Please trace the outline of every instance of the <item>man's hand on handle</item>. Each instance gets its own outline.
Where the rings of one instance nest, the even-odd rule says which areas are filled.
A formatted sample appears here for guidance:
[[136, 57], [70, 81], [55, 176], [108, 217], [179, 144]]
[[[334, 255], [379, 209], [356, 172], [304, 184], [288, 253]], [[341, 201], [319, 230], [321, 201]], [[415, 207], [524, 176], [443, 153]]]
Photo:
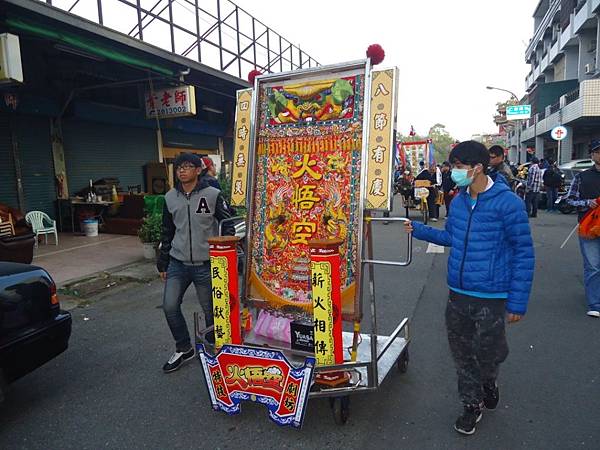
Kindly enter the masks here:
[[409, 221], [404, 222], [404, 228], [407, 233], [411, 233], [415, 230], [414, 229], [412, 225], [412, 223], [409, 219]]
[[597, 199], [592, 199], [594, 200], [591, 200], [590, 204], [590, 208], [593, 209], [597, 208], [599, 205], [597, 201]]

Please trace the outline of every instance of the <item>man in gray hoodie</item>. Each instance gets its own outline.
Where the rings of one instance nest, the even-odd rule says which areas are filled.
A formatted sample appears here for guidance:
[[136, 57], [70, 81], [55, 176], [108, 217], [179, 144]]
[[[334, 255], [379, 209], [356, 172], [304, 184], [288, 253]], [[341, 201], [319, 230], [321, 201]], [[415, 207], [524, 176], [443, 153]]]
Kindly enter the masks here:
[[[165, 284], [163, 300], [163, 309], [170, 329], [176, 344], [176, 350], [162, 368], [165, 373], [172, 372], [180, 368], [182, 364], [195, 356], [186, 322], [181, 310], [181, 305], [184, 294], [190, 284], [194, 284], [199, 302], [203, 310], [207, 328], [213, 325], [209, 247], [208, 238], [217, 236], [219, 222], [230, 217], [228, 206], [219, 190], [209, 185], [205, 167], [200, 157], [190, 153], [183, 153], [176, 159], [175, 166], [178, 184], [165, 195], [160, 253], [157, 263], [157, 268]], [[233, 235], [235, 231], [232, 223], [228, 222], [223, 225], [223, 235]], [[214, 333], [210, 331], [206, 339], [214, 342]]]

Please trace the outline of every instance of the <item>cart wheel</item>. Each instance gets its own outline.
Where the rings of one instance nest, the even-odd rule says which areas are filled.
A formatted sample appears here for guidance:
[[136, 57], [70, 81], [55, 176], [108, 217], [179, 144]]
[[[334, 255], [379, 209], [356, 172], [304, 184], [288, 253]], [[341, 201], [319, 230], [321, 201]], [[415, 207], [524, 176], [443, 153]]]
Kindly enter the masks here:
[[406, 373], [408, 368], [409, 357], [408, 348], [406, 348], [399, 357], [397, 361], [398, 370], [402, 373]]
[[337, 425], [343, 425], [347, 422], [349, 415], [349, 407], [350, 401], [349, 396], [344, 396], [342, 397], [333, 397], [329, 399], [330, 405], [332, 409], [334, 420]]

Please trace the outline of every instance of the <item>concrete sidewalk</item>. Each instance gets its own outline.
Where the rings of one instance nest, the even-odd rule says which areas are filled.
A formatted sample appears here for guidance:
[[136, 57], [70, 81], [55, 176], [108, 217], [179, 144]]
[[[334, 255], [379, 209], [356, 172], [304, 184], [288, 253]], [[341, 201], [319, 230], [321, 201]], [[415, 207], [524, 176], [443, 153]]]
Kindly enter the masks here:
[[59, 287], [104, 271], [129, 265], [139, 262], [144, 262], [142, 246], [137, 236], [131, 236], [107, 234], [100, 234], [94, 237], [89, 237], [81, 235], [68, 233], [60, 233], [57, 247], [53, 242], [53, 237], [49, 238], [49, 244], [40, 243], [34, 252], [34, 258], [32, 264], [39, 266], [47, 270]]

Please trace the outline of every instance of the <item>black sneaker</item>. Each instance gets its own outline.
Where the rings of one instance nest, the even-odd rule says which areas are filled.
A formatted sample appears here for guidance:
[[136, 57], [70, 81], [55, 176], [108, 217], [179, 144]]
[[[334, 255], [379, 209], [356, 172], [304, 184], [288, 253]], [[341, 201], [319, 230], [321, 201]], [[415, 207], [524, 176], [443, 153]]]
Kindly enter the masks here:
[[497, 384], [494, 382], [493, 384], [483, 385], [483, 391], [484, 395], [483, 402], [486, 409], [491, 410], [495, 410], [499, 401], [499, 390]]
[[476, 424], [481, 420], [482, 416], [481, 410], [480, 406], [476, 405], [465, 405], [463, 414], [456, 420], [454, 427], [456, 431], [462, 434], [468, 435], [472, 435], [475, 431]]
[[194, 358], [195, 354], [194, 348], [192, 348], [186, 352], [180, 352], [176, 351], [164, 365], [163, 370], [164, 373], [169, 373], [177, 370], [181, 367], [183, 363]]

